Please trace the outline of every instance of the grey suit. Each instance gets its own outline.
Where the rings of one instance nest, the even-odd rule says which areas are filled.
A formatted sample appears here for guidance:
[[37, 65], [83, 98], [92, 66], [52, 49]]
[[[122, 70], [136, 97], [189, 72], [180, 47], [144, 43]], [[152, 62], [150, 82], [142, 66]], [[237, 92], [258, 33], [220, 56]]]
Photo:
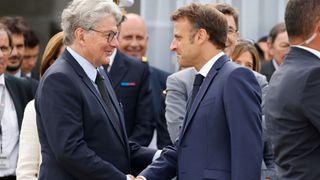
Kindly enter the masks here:
[[165, 115], [167, 123], [169, 135], [173, 143], [174, 142], [178, 136], [180, 127], [182, 126], [183, 122], [186, 112], [186, 107], [188, 96], [191, 92], [193, 86], [192, 86], [196, 72], [197, 71], [193, 68], [189, 68], [182, 70], [171, 75], [167, 78], [167, 84], [166, 82], [167, 90], [167, 94], [165, 102], [166, 104], [166, 110]]
[[275, 60], [270, 60], [272, 61], [269, 61], [263, 64], [261, 68], [260, 73], [266, 76], [267, 77], [267, 81], [269, 82], [271, 78], [271, 77], [275, 71], [276, 70], [273, 64], [273, 61]]
[[287, 180], [291, 179], [298, 180], [311, 180], [320, 179], [319, 163], [320, 161], [320, 76], [320, 59], [315, 55], [303, 49], [296, 47], [291, 47], [284, 62], [280, 67], [279, 71], [275, 71], [268, 88], [264, 110], [266, 119], [267, 131], [273, 146], [277, 172], [280, 180]]

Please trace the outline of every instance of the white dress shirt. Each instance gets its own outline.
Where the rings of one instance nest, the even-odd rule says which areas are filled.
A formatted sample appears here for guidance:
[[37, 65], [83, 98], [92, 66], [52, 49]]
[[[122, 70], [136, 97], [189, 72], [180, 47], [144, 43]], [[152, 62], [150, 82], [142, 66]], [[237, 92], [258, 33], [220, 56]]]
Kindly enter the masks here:
[[[16, 170], [18, 154], [19, 142], [19, 132], [17, 116], [15, 107], [11, 97], [7, 89], [8, 88], [3, 88], [5, 85], [4, 74], [3, 74], [1, 75], [0, 76], [0, 98], [4, 89], [5, 91], [4, 99], [5, 98], [4, 102], [5, 106], [3, 116], [1, 120], [0, 119], [2, 130], [2, 137], [0, 140], [2, 140], [2, 151], [1, 156], [5, 156], [8, 158], [9, 164], [9, 168], [0, 168], [0, 177], [8, 176], [11, 175], [15, 175], [15, 170]], [[1, 98], [0, 103], [2, 101]]]

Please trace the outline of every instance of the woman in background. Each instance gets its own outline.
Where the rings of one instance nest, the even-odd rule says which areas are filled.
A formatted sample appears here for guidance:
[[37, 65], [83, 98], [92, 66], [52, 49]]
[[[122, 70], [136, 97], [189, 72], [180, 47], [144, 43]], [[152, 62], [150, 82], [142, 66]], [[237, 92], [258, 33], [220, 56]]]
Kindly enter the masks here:
[[[34, 106], [34, 99], [27, 104], [24, 113], [24, 117], [22, 123], [20, 137], [19, 151], [18, 162], [16, 172], [17, 180], [34, 180], [38, 179], [38, 177], [41, 161], [41, 154], [37, 128], [36, 121], [36, 112]], [[49, 67], [60, 55], [64, 51], [63, 38], [63, 33], [59, 32], [50, 39], [45, 49], [41, 63], [40, 70], [40, 78]]]

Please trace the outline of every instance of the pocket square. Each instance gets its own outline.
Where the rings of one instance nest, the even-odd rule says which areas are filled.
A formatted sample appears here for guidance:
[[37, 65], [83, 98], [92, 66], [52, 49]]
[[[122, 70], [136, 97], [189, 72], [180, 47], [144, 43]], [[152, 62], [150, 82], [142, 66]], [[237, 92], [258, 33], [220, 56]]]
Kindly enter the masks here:
[[136, 86], [136, 83], [134, 82], [121, 82], [121, 86], [124, 87], [132, 87]]

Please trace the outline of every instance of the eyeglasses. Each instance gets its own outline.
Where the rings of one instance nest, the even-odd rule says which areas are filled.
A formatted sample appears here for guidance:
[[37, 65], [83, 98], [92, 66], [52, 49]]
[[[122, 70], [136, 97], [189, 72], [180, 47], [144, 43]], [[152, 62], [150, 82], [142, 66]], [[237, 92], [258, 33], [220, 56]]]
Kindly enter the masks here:
[[105, 32], [101, 31], [91, 28], [88, 29], [98, 33], [102, 34], [102, 36], [110, 43], [116, 36], [117, 38], [118, 32], [110, 31], [112, 30]]
[[227, 34], [232, 34], [237, 32], [238, 30], [231, 27], [229, 27], [227, 31], [229, 33]]
[[7, 55], [11, 54], [12, 50], [13, 49], [9, 46], [1, 46], [0, 49], [3, 54]]

